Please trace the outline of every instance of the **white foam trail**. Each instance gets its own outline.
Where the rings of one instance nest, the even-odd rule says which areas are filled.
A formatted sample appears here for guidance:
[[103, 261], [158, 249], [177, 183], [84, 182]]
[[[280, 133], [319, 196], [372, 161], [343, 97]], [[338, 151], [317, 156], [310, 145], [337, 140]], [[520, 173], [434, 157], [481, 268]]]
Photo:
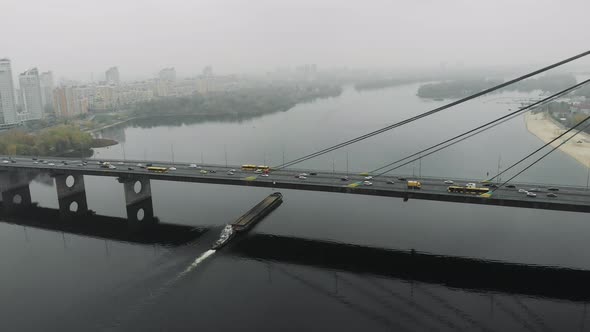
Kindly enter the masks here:
[[196, 258], [194, 262], [188, 266], [185, 270], [178, 275], [176, 279], [181, 278], [181, 277], [195, 269], [198, 265], [209, 257], [216, 252], [216, 250], [210, 249], [204, 253], [200, 256]]
[[[153, 303], [169, 289], [176, 283], [182, 279], [186, 275], [192, 271], [201, 263], [217, 251], [212, 249], [205, 252], [194, 260], [185, 270], [163, 284], [158, 288], [154, 290], [150, 291], [147, 297], [138, 302], [133, 308], [131, 308], [127, 314], [130, 320], [137, 315], [139, 315], [144, 308], [149, 305]], [[122, 319], [116, 320], [112, 328], [116, 328], [121, 325], [124, 318], [120, 318]]]

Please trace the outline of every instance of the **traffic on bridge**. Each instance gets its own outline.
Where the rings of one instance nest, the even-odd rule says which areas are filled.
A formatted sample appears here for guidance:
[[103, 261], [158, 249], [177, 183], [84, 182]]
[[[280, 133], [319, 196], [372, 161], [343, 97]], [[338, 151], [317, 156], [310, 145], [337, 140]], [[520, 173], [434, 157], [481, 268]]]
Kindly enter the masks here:
[[2, 157], [0, 168], [7, 170], [45, 171], [65, 175], [74, 174], [117, 177], [131, 179], [139, 177], [167, 181], [192, 182], [318, 191], [395, 197], [456, 202], [573, 211], [590, 212], [590, 192], [587, 187], [554, 186], [520, 183], [511, 183], [501, 187], [487, 180], [425, 177], [408, 176], [404, 175], [374, 177], [368, 173], [349, 173], [293, 169], [274, 170], [268, 166], [247, 164], [238, 166], [206, 165], [191, 163], [171, 163], [159, 161], [92, 160], [65, 158], [42, 159], [25, 157]]

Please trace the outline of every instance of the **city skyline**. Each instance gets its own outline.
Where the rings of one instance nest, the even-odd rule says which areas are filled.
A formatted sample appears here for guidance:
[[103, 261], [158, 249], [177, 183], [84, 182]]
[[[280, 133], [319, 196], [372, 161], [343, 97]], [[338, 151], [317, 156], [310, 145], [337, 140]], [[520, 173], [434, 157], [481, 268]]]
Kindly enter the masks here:
[[[248, 2], [229, 0], [216, 2], [171, 0], [164, 6], [148, 1], [131, 0], [122, 2], [111, 0], [81, 3], [73, 0], [59, 0], [49, 3], [38, 0], [25, 3], [15, 0], [7, 0], [0, 15], [0, 28], [5, 31], [19, 31], [19, 34], [4, 34], [2, 55], [13, 59], [13, 72], [21, 72], [31, 67], [49, 68], [62, 77], [78, 80], [87, 80], [104, 72], [105, 68], [118, 65], [123, 80], [132, 80], [155, 76], [160, 68], [174, 66], [179, 76], [200, 72], [201, 68], [211, 64], [220, 73], [255, 73], [303, 63], [314, 63], [323, 68], [347, 66], [353, 68], [376, 67], [382, 68], [435, 67], [441, 64], [472, 66], [525, 64], [534, 65], [546, 63], [583, 51], [586, 40], [582, 31], [587, 30], [587, 14], [590, 10], [590, 3], [578, 0], [556, 1], [525, 0], [516, 2], [504, 0], [485, 3], [456, 0], [442, 3], [434, 1], [406, 2], [371, 1], [367, 3], [344, 3], [335, 0], [269, 1], [265, 0]], [[35, 47], [21, 47], [22, 39], [35, 43]], [[109, 24], [94, 24], [106, 17]], [[26, 27], [21, 19], [24, 15], [28, 18]]]

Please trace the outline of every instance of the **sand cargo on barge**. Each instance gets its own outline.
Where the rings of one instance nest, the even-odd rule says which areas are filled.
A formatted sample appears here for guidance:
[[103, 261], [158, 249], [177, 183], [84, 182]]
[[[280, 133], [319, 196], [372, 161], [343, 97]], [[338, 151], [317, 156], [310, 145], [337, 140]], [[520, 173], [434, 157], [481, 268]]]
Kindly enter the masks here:
[[282, 203], [282, 194], [279, 192], [275, 192], [267, 197], [231, 224], [225, 226], [221, 234], [220, 238], [216, 241], [212, 247], [212, 249], [219, 249], [227, 243], [238, 233], [245, 232], [251, 229], [254, 225], [260, 221]]

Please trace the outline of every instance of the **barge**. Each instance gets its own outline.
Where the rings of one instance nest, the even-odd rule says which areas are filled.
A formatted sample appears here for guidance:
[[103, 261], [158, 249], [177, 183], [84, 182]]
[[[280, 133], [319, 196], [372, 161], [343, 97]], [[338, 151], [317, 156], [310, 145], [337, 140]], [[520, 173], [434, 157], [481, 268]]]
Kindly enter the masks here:
[[212, 249], [219, 249], [229, 242], [237, 233], [247, 232], [249, 230], [282, 203], [282, 194], [279, 192], [275, 192], [267, 197], [231, 224], [226, 225], [222, 231], [219, 239], [213, 244]]

